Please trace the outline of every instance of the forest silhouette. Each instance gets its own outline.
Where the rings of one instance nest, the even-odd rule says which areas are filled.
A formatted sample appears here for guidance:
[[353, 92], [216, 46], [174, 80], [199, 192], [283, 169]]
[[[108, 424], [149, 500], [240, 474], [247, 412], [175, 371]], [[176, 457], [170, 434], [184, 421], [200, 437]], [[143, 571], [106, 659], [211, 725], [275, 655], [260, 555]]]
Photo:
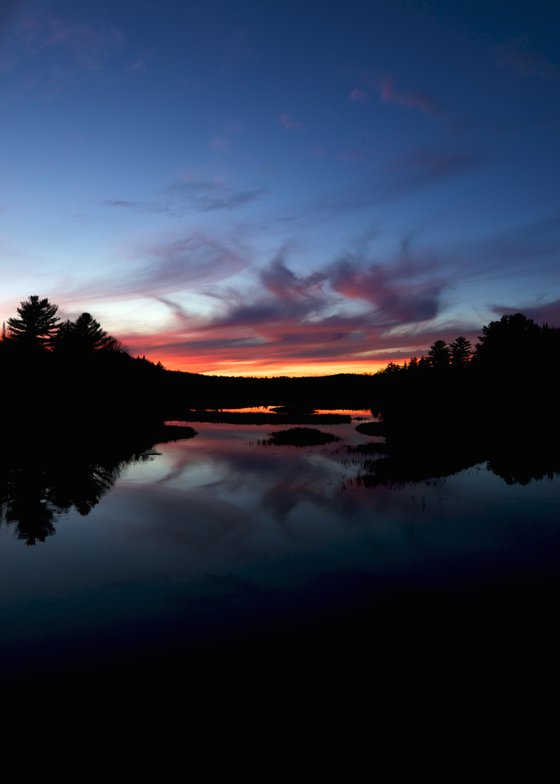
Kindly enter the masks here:
[[482, 328], [482, 334], [474, 347], [463, 335], [452, 341], [436, 340], [425, 355], [400, 365], [390, 362], [384, 370], [371, 375], [345, 374], [317, 377], [232, 378], [171, 371], [142, 357], [132, 357], [118, 339], [108, 334], [90, 313], [82, 313], [75, 321], [58, 319], [58, 306], [34, 294], [18, 306], [16, 316], [7, 319], [0, 344], [0, 371], [5, 383], [4, 419], [13, 421], [22, 411], [36, 423], [61, 415], [68, 416], [71, 408], [89, 418], [141, 417], [143, 421], [168, 419], [198, 410], [259, 406], [280, 406], [278, 413], [297, 415], [319, 408], [371, 408], [391, 429], [451, 422], [454, 427], [513, 416], [527, 423], [546, 417], [557, 418], [556, 381], [560, 351], [560, 330], [545, 324], [541, 326], [521, 313], [506, 315]]
[[560, 459], [557, 448], [560, 420], [557, 391], [560, 351], [560, 330], [545, 324], [540, 326], [521, 313], [514, 313], [482, 327], [482, 334], [474, 347], [463, 335], [450, 343], [437, 339], [426, 355], [398, 365], [391, 363], [373, 378], [374, 384], [372, 413], [382, 421], [371, 432], [372, 436], [382, 432], [387, 437], [381, 453], [372, 459], [360, 480], [366, 485], [397, 484], [445, 476], [486, 461], [488, 469], [509, 483], [523, 483], [560, 473]]
[[[507, 482], [525, 482], [559, 472], [556, 445], [560, 424], [557, 396], [560, 349], [560, 329], [540, 324], [520, 313], [508, 314], [484, 326], [475, 346], [462, 334], [452, 341], [436, 340], [424, 355], [399, 365], [391, 361], [383, 371], [370, 375], [340, 374], [320, 377], [292, 378], [214, 377], [168, 370], [144, 357], [132, 357], [118, 339], [107, 333], [90, 313], [82, 313], [75, 321], [58, 319], [58, 306], [34, 294], [17, 307], [17, 315], [7, 320], [0, 343], [0, 371], [5, 391], [1, 417], [7, 450], [17, 443], [33, 451], [71, 442], [100, 443], [121, 448], [119, 458], [108, 459], [109, 473], [134, 450], [128, 447], [141, 441], [145, 448], [170, 436], [164, 421], [227, 421], [234, 423], [321, 424], [335, 415], [316, 415], [314, 409], [369, 408], [378, 420], [373, 432], [387, 437], [384, 446], [372, 444], [368, 470], [361, 476], [364, 484], [396, 483], [446, 475], [483, 461]], [[223, 409], [249, 406], [276, 406], [261, 415], [219, 412]], [[29, 466], [29, 477], [38, 473]]]

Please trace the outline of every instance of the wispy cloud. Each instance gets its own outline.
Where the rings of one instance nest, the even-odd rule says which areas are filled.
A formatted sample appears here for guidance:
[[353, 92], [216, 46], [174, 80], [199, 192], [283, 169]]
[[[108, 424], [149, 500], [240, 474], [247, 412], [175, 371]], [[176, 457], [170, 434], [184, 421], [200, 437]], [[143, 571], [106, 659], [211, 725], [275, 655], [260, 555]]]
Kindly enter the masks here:
[[513, 274], [518, 281], [525, 277], [534, 278], [536, 274], [543, 276], [543, 280], [557, 281], [558, 261], [560, 257], [560, 215], [555, 215], [534, 221], [470, 242], [455, 250], [454, 276], [458, 279], [469, 278], [479, 281], [488, 281], [506, 275], [511, 281]]
[[279, 123], [285, 128], [289, 130], [300, 130], [304, 128], [303, 123], [293, 118], [291, 114], [287, 113], [282, 113], [279, 117]]
[[323, 285], [327, 276], [321, 272], [316, 272], [306, 276], [298, 276], [288, 268], [281, 255], [278, 255], [268, 267], [261, 272], [261, 280], [264, 288], [282, 301], [291, 301], [302, 300], [310, 304], [323, 295]]
[[419, 151], [394, 160], [386, 166], [384, 171], [361, 181], [352, 187], [337, 193], [327, 199], [321, 201], [317, 206], [320, 210], [328, 209], [337, 212], [362, 208], [380, 204], [461, 176], [481, 166], [481, 160], [471, 153], [428, 149]]
[[195, 180], [185, 179], [175, 181], [165, 188], [163, 192], [163, 201], [169, 203], [172, 209], [184, 204], [202, 212], [233, 209], [258, 200], [266, 193], [265, 188], [261, 187], [249, 189], [236, 189], [221, 180]]
[[264, 187], [260, 187], [245, 189], [237, 189], [221, 180], [205, 180], [184, 179], [173, 182], [166, 186], [155, 199], [144, 201], [121, 199], [106, 199], [101, 203], [105, 206], [151, 213], [164, 213], [174, 217], [179, 217], [189, 212], [210, 212], [222, 210], [232, 210], [261, 199], [267, 192]]
[[540, 53], [527, 49], [519, 42], [510, 42], [499, 45], [496, 49], [496, 54], [499, 65], [512, 70], [524, 76], [528, 76], [556, 80], [560, 79], [560, 64], [548, 59]]
[[98, 22], [89, 22], [56, 16], [50, 16], [39, 8], [39, 4], [22, 0], [22, 2], [0, 2], [0, 70], [16, 73], [20, 79], [20, 85], [38, 87], [51, 94], [63, 91], [83, 78], [95, 78], [97, 74], [106, 72], [125, 48], [126, 40], [123, 31], [117, 27]]
[[560, 299], [547, 302], [541, 302], [525, 303], [521, 304], [517, 303], [511, 306], [499, 305], [492, 305], [492, 310], [500, 317], [506, 314], [520, 312], [540, 324], [547, 323], [551, 326], [560, 328]]
[[146, 72], [148, 67], [145, 58], [138, 58], [128, 63], [126, 70], [132, 73], [137, 73], [141, 74]]
[[439, 313], [442, 293], [450, 284], [445, 278], [434, 277], [435, 265], [433, 261], [419, 261], [405, 258], [396, 264], [358, 263], [351, 258], [342, 260], [333, 266], [330, 275], [333, 289], [348, 298], [367, 301], [376, 307], [376, 321], [386, 326], [426, 321], [435, 318]]
[[[162, 297], [158, 300], [167, 304], [174, 317], [175, 327], [156, 339], [158, 357], [175, 357], [183, 352], [196, 357], [198, 370], [214, 370], [240, 363], [249, 372], [258, 366], [281, 367], [287, 363], [342, 363], [346, 367], [389, 360], [424, 351], [435, 338], [430, 330], [431, 320], [440, 313], [441, 296], [448, 283], [439, 277], [436, 262], [430, 259], [402, 258], [393, 263], [376, 264], [363, 257], [353, 256], [323, 267], [309, 274], [298, 274], [288, 267], [281, 252], [259, 275], [259, 285], [251, 291], [217, 288], [214, 293], [217, 309], [215, 316], [196, 320], [172, 299]], [[128, 345], [141, 345], [136, 341], [127, 336]], [[399, 335], [392, 334], [398, 325]]]
[[137, 201], [121, 199], [109, 199], [103, 201], [102, 205], [114, 207], [132, 209], [141, 208], [146, 206], [146, 202]]
[[414, 91], [405, 92], [396, 90], [394, 86], [394, 79], [388, 75], [378, 80], [378, 87], [381, 100], [385, 102], [390, 103], [437, 116], [445, 115], [445, 111], [439, 102], [433, 97], [422, 92]]
[[109, 277], [95, 277], [88, 282], [66, 292], [65, 300], [89, 298], [134, 298], [139, 296], [164, 297], [175, 292], [198, 291], [210, 284], [225, 280], [246, 267], [250, 260], [250, 251], [238, 240], [222, 241], [199, 232], [172, 240], [153, 243], [138, 243], [123, 252], [123, 261], [115, 266], [115, 273]]
[[360, 88], [353, 88], [348, 97], [351, 102], [360, 103], [368, 103], [370, 99], [370, 93]]
[[27, 49], [36, 52], [43, 50], [56, 50], [68, 56], [76, 67], [87, 70], [100, 70], [114, 53], [124, 45], [125, 41], [124, 33], [120, 29], [99, 24], [89, 24], [55, 17], [47, 18], [29, 15], [20, 19], [20, 37]]
[[[127, 285], [134, 279], [133, 289], [154, 297], [168, 308], [172, 317], [169, 329], [154, 336], [122, 335], [130, 349], [160, 360], [169, 366], [205, 372], [283, 373], [306, 367], [308, 372], [335, 372], [339, 369], [361, 371], [424, 353], [437, 338], [451, 340], [463, 333], [476, 343], [482, 324], [501, 314], [519, 310], [540, 321], [559, 324], [560, 300], [543, 298], [530, 303], [512, 300], [513, 307], [502, 305], [484, 306], [479, 313], [460, 321], [452, 319], [450, 305], [457, 280], [474, 281], [483, 273], [508, 280], [513, 270], [533, 270], [538, 259], [551, 271], [557, 263], [559, 219], [555, 217], [486, 240], [477, 246], [449, 248], [444, 254], [419, 249], [405, 236], [400, 251], [393, 257], [376, 259], [369, 241], [333, 260], [299, 271], [285, 259], [291, 247], [283, 248], [263, 269], [249, 268], [258, 277], [241, 288], [222, 285], [229, 269], [233, 272], [249, 259], [251, 254], [227, 242], [215, 247], [205, 237], [199, 250], [193, 237], [143, 249], [147, 261], [129, 274]], [[215, 304], [211, 314], [197, 315], [184, 308], [185, 299], [177, 294], [189, 288], [212, 298]], [[124, 297], [124, 280], [119, 291]]]
[[215, 149], [220, 150], [228, 150], [231, 146], [231, 139], [225, 136], [221, 135], [217, 135], [212, 137], [209, 141], [209, 146]]

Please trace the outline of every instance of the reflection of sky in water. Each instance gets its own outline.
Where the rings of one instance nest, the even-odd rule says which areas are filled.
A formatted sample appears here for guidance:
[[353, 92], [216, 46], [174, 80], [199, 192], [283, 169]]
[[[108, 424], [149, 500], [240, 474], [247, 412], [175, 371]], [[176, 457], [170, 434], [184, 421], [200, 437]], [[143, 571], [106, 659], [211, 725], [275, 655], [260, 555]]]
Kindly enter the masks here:
[[346, 451], [346, 443], [367, 443], [367, 437], [357, 434], [353, 425], [323, 426], [322, 430], [339, 435], [342, 441], [319, 447], [282, 447], [259, 444], [274, 427], [197, 424], [197, 438], [158, 446], [159, 457], [129, 466], [116, 484], [86, 518], [69, 511], [56, 520], [56, 535], [34, 547], [25, 547], [7, 526], [0, 527], [0, 607], [4, 620], [0, 639], [6, 643], [27, 641], [57, 644], [60, 639], [140, 628], [151, 622], [166, 626], [167, 634], [198, 635], [205, 624], [243, 623], [250, 615], [256, 623], [264, 615], [312, 611], [314, 607], [329, 606], [335, 592], [339, 602], [375, 590], [374, 580], [443, 584], [490, 579], [533, 570], [555, 569], [559, 561], [558, 517], [559, 483], [548, 479], [510, 487], [481, 464], [450, 477], [393, 488], [387, 487], [365, 488], [353, 483], [363, 459]]

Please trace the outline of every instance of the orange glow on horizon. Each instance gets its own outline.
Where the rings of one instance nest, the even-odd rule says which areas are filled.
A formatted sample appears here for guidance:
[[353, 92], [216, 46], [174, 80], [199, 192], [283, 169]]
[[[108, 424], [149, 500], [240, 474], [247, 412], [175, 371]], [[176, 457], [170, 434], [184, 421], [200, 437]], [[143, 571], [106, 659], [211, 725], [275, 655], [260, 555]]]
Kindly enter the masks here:
[[[338, 363], [333, 361], [329, 362], [312, 362], [302, 363], [288, 362], [268, 363], [263, 361], [244, 363], [242, 361], [210, 362], [205, 366], [198, 361], [190, 361], [183, 358], [169, 358], [160, 360], [166, 369], [215, 376], [248, 377], [273, 377], [284, 376], [297, 377], [322, 376], [338, 374], [372, 374], [384, 369], [390, 360], [372, 360], [367, 362], [361, 361]], [[146, 357], [154, 361], [159, 361], [151, 357]], [[404, 360], [400, 359], [395, 361], [401, 362]]]
[[313, 330], [308, 341], [258, 343], [246, 344], [243, 340], [229, 334], [222, 337], [221, 330], [201, 339], [199, 333], [187, 336], [172, 331], [155, 335], [127, 335], [122, 342], [132, 356], [144, 356], [153, 362], [160, 362], [168, 370], [216, 376], [243, 377], [282, 377], [323, 376], [339, 374], [372, 374], [384, 369], [391, 361], [400, 364], [409, 360], [410, 356], [422, 353], [409, 346], [404, 351], [381, 344], [376, 350], [372, 350], [372, 341], [365, 340], [353, 348], [354, 352], [344, 352], [344, 347], [340, 347], [340, 358], [327, 341], [314, 339]]
[[[392, 363], [401, 366], [413, 357], [420, 358], [428, 354], [428, 348], [435, 340], [442, 339], [449, 342], [457, 336], [452, 332], [436, 329], [413, 334], [364, 335], [351, 341], [328, 339], [316, 324], [305, 330], [300, 326], [299, 335], [294, 326], [292, 332], [277, 338], [273, 335], [270, 340], [252, 341], [223, 328], [189, 333], [173, 330], [149, 334], [130, 334], [121, 338], [123, 345], [132, 356], [143, 356], [155, 363], [159, 362], [168, 370], [215, 376], [246, 377], [317, 377], [340, 374], [374, 375]], [[477, 341], [477, 333], [461, 330], [474, 346]]]

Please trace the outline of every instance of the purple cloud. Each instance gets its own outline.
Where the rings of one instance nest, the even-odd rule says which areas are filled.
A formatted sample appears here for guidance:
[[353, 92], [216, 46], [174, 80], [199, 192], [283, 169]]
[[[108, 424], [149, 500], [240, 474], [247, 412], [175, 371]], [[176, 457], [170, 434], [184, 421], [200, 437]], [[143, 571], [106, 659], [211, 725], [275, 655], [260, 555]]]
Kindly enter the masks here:
[[378, 321], [384, 325], [413, 323], [433, 319], [439, 312], [442, 291], [449, 285], [446, 280], [433, 277], [434, 266], [433, 262], [422, 262], [406, 259], [394, 265], [380, 264], [360, 264], [351, 259], [338, 262], [331, 270], [331, 283], [334, 290], [348, 298], [367, 301], [376, 307]]
[[455, 252], [456, 262], [455, 277], [475, 277], [480, 280], [494, 278], [498, 275], [534, 277], [537, 273], [556, 281], [560, 251], [560, 215], [554, 215], [547, 218], [534, 221], [468, 244]]
[[146, 277], [149, 284], [163, 285], [167, 291], [194, 284], [206, 283], [228, 277], [244, 268], [247, 262], [240, 249], [235, 249], [205, 235], [195, 234], [172, 242], [153, 246], [147, 251], [150, 259], [146, 267]]
[[303, 277], [297, 277], [286, 265], [281, 257], [277, 257], [268, 268], [262, 271], [261, 278], [264, 287], [277, 298], [286, 302], [305, 301], [310, 304], [314, 302], [323, 295], [322, 285], [327, 277], [322, 273], [316, 273]]
[[124, 45], [125, 37], [120, 29], [100, 25], [92, 25], [55, 18], [44, 19], [39, 17], [29, 16], [21, 20], [20, 29], [22, 39], [29, 50], [37, 51], [41, 49], [57, 49], [70, 55], [75, 65], [86, 70], [100, 70], [108, 59]]
[[[439, 313], [441, 293], [448, 283], [434, 277], [434, 262], [405, 259], [393, 265], [367, 265], [354, 259], [343, 261], [307, 276], [299, 276], [289, 269], [281, 258], [276, 258], [261, 274], [262, 290], [249, 297], [230, 290], [215, 293], [225, 312], [197, 327], [198, 341], [208, 341], [208, 333], [217, 336], [211, 340], [241, 341], [236, 344], [238, 349], [251, 347], [254, 357], [264, 358], [267, 351], [270, 362], [283, 360], [331, 359], [347, 351], [346, 362], [356, 355], [402, 344], [403, 338], [396, 339], [389, 333], [394, 326], [407, 327], [417, 336], [419, 323], [433, 318]], [[354, 299], [375, 306], [364, 311], [344, 312]], [[200, 351], [207, 350], [210, 346], [200, 343]]]
[[129, 253], [133, 260], [138, 259], [139, 263], [130, 265], [132, 269], [121, 274], [117, 273], [109, 279], [95, 279], [77, 289], [66, 293], [65, 300], [70, 301], [86, 297], [105, 298], [111, 297], [130, 298], [139, 296], [164, 297], [174, 292], [201, 290], [204, 286], [226, 279], [245, 268], [249, 262], [249, 251], [238, 241], [225, 242], [201, 233], [194, 233], [189, 236], [157, 244], [136, 246]]
[[287, 113], [282, 113], [279, 117], [279, 123], [285, 128], [289, 130], [299, 130], [303, 128], [303, 123], [294, 119], [291, 114]]
[[386, 202], [424, 188], [433, 186], [466, 173], [480, 166], [480, 162], [473, 154], [461, 152], [445, 152], [438, 150], [423, 150], [396, 160], [386, 167], [384, 178], [379, 176], [362, 181], [352, 188], [337, 194], [332, 198], [319, 204], [319, 209], [333, 210], [338, 213], [343, 210], [352, 210]]
[[498, 62], [501, 67], [511, 69], [524, 76], [531, 76], [548, 79], [556, 80], [560, 79], [560, 64], [549, 60], [539, 53], [523, 48], [516, 42], [510, 42], [501, 45], [497, 49], [497, 54]]
[[349, 94], [348, 98], [351, 102], [362, 103], [368, 103], [370, 99], [370, 94], [364, 90], [358, 88], [354, 88]]
[[540, 324], [547, 323], [551, 326], [560, 328], [560, 299], [545, 303], [520, 305], [509, 307], [501, 305], [492, 305], [492, 310], [500, 317], [506, 314], [520, 312]]
[[263, 187], [241, 190], [234, 189], [225, 182], [216, 180], [190, 180], [186, 179], [171, 183], [163, 192], [163, 203], [167, 202], [170, 208], [179, 208], [185, 204], [202, 212], [207, 212], [225, 209], [232, 209], [259, 200], [266, 192]]
[[395, 185], [397, 191], [413, 189], [418, 186], [448, 179], [477, 167], [481, 163], [472, 153], [456, 152], [444, 152], [440, 150], [432, 150], [428, 149], [405, 156], [395, 161], [392, 167], [399, 177]]
[[421, 111], [422, 112], [438, 116], [445, 114], [444, 109], [435, 98], [420, 92], [400, 92], [395, 90], [392, 77], [384, 77], [378, 81], [378, 86], [381, 100], [390, 103]]
[[165, 187], [161, 192], [158, 198], [150, 201], [139, 201], [123, 199], [108, 199], [101, 202], [105, 206], [135, 210], [140, 212], [157, 213], [165, 213], [173, 217], [179, 217], [193, 210], [200, 212], [209, 212], [223, 210], [231, 210], [256, 201], [266, 194], [266, 189], [262, 187], [243, 189], [236, 189], [224, 182], [215, 180], [192, 180], [187, 179], [176, 181]]

